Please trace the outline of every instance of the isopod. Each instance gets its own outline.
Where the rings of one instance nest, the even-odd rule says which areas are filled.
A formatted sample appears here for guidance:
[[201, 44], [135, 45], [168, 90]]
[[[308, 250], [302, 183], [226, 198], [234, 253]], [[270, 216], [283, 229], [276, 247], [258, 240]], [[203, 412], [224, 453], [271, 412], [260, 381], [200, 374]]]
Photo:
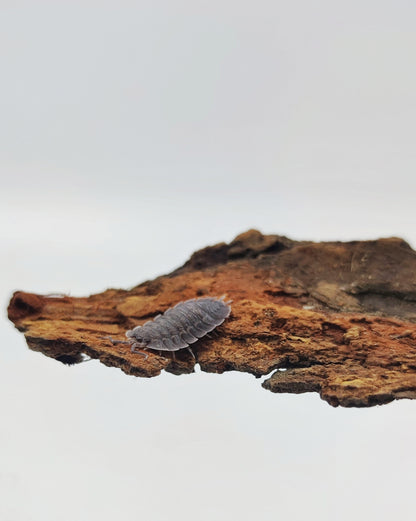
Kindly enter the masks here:
[[224, 322], [231, 312], [230, 301], [225, 302], [224, 296], [220, 298], [210, 297], [202, 297], [181, 302], [143, 325], [127, 331], [126, 335], [132, 343], [131, 348], [132, 352], [142, 352], [138, 350], [148, 348], [160, 351], [169, 351], [173, 353], [181, 349], [186, 348], [194, 355], [189, 346]]

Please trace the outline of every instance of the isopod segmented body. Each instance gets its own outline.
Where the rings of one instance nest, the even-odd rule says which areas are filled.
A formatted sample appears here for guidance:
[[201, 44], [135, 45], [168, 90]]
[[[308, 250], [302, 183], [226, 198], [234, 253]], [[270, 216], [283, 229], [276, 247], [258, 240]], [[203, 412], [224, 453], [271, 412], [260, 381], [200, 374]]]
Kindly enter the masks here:
[[225, 302], [223, 298], [205, 297], [184, 301], [167, 310], [161, 315], [156, 316], [154, 320], [146, 322], [143, 326], [138, 326], [125, 333], [132, 343], [132, 350], [149, 348], [161, 351], [175, 351], [185, 348], [210, 332], [222, 323], [229, 315], [231, 311], [230, 302]]

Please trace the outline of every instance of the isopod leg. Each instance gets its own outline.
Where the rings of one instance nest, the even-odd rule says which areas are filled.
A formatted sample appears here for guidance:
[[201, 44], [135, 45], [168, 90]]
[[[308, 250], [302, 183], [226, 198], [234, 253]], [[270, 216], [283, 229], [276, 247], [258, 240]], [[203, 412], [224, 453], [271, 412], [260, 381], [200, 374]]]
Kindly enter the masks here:
[[191, 354], [194, 359], [196, 360], [196, 358], [193, 352], [189, 346], [188, 345], [187, 349]]
[[[147, 359], [148, 357], [148, 353], [143, 351], [147, 350], [146, 349], [146, 347], [142, 347], [141, 345], [137, 343], [133, 343], [131, 347], [131, 352], [134, 353], [140, 354], [146, 357], [144, 358]], [[141, 348], [142, 349], [137, 349], [137, 348]]]

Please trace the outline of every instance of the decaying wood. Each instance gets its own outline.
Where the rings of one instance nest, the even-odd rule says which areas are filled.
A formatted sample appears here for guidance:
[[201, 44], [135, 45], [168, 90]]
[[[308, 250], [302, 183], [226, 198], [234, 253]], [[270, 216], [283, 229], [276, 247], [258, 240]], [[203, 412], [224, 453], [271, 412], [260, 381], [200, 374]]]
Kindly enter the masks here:
[[10, 320], [24, 333], [29, 347], [65, 363], [79, 363], [85, 355], [99, 360], [106, 365], [119, 367], [128, 374], [153, 378], [163, 370], [178, 374], [193, 372], [195, 361], [186, 350], [177, 353], [176, 360], [151, 351], [147, 358], [130, 352], [129, 345], [113, 344], [106, 337], [124, 340], [125, 331], [145, 322], [180, 301], [200, 296], [226, 296], [233, 301], [231, 315], [210, 338], [204, 337], [192, 347], [202, 371], [219, 373], [232, 370], [247, 372], [259, 377], [273, 373], [261, 385], [276, 393], [300, 393], [314, 391], [333, 406], [362, 407], [389, 402], [397, 398], [416, 398], [416, 253], [402, 239], [392, 238], [367, 241], [314, 243], [293, 241], [281, 236], [265, 235], [251, 229], [228, 244], [222, 243], [196, 252], [185, 265], [172, 273], [144, 283], [130, 290], [109, 289], [103, 293], [84, 298], [36, 295], [19, 291], [13, 295], [8, 310]]

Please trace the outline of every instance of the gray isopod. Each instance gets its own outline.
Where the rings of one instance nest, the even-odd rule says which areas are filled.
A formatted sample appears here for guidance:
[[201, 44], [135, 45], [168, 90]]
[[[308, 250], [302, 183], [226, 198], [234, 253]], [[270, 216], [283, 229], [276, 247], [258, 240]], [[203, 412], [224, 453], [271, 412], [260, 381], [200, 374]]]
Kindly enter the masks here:
[[141, 352], [137, 350], [149, 348], [156, 350], [173, 352], [186, 348], [193, 354], [188, 346], [213, 330], [227, 318], [231, 312], [230, 301], [226, 302], [223, 298], [204, 297], [181, 302], [144, 324], [126, 332], [127, 336], [132, 344], [131, 348], [132, 352]]

